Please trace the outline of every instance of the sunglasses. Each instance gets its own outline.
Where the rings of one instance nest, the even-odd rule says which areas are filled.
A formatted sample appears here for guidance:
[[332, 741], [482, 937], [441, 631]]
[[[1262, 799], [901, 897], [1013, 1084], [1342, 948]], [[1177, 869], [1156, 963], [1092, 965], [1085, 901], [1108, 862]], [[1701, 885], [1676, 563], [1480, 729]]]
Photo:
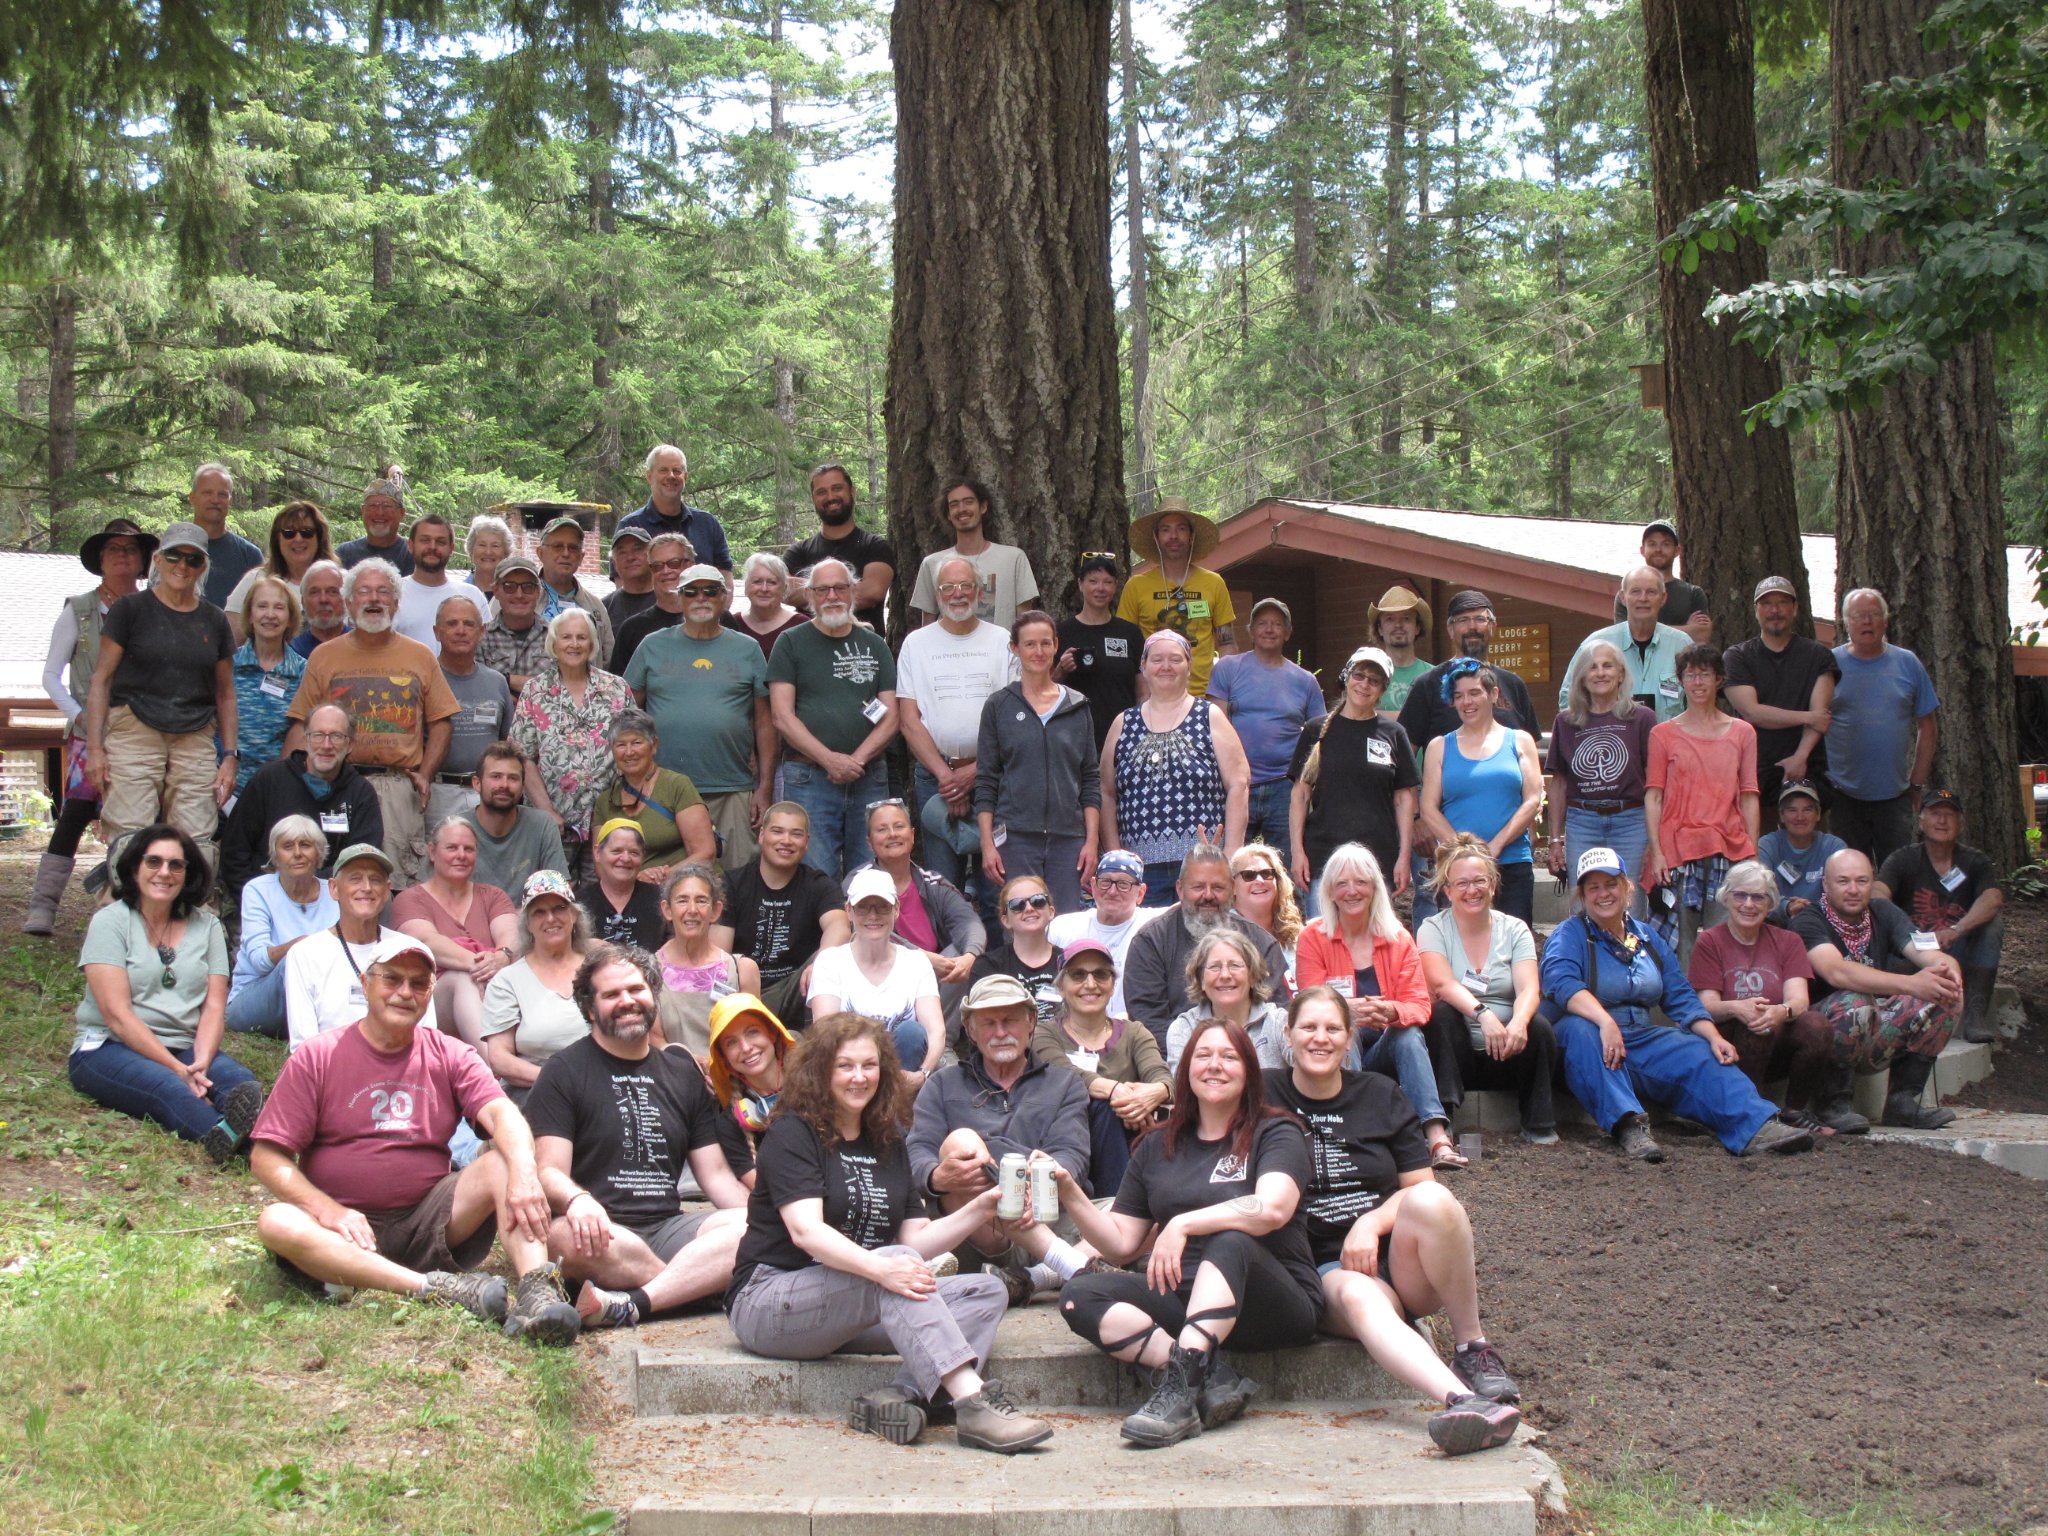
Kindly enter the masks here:
[[668, 570], [681, 570], [690, 562], [684, 557], [675, 557], [671, 559], [656, 559], [650, 560], [650, 568], [657, 571]]
[[155, 870], [160, 869], [175, 873], [182, 874], [187, 869], [187, 862], [182, 858], [146, 854], [141, 861], [143, 868]]
[[1272, 870], [1262, 867], [1254, 867], [1237, 872], [1235, 878], [1246, 883], [1257, 882], [1273, 883], [1277, 877]]
[[1115, 976], [1115, 970], [1103, 967], [1069, 967], [1064, 975], [1077, 981], [1113, 982]]
[[161, 558], [166, 562], [183, 565], [192, 568], [203, 568], [208, 562], [205, 553], [185, 548], [162, 553]]
[[1081, 552], [1080, 559], [1084, 561], [1099, 559], [1107, 559], [1115, 562], [1120, 558], [1115, 552], [1104, 550], [1090, 550]]
[[865, 808], [866, 812], [870, 814], [877, 809], [888, 807], [893, 807], [908, 812], [908, 804], [902, 797], [891, 797], [868, 803]]
[[719, 586], [708, 586], [701, 584], [695, 584], [681, 589], [681, 596], [692, 598], [719, 598], [723, 596], [723, 589]]
[[1042, 892], [1032, 895], [1012, 898], [1005, 902], [1005, 910], [1013, 914], [1029, 910], [1042, 910], [1051, 906], [1051, 898]]

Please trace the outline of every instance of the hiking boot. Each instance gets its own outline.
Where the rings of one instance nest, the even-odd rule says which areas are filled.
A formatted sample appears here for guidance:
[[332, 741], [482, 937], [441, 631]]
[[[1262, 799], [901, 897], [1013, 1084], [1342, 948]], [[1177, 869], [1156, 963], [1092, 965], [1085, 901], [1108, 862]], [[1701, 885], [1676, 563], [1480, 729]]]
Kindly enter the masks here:
[[557, 1263], [542, 1263], [518, 1278], [514, 1294], [504, 1318], [503, 1333], [510, 1338], [528, 1338], [544, 1344], [560, 1347], [573, 1343], [580, 1332], [582, 1324], [577, 1309], [567, 1298]]
[[893, 1444], [905, 1446], [918, 1440], [927, 1424], [927, 1405], [922, 1398], [900, 1385], [890, 1384], [856, 1396], [851, 1401], [847, 1423], [857, 1431], [877, 1435]]
[[1013, 1309], [1027, 1306], [1034, 1293], [1034, 1286], [1028, 1272], [1023, 1266], [1013, 1263], [1007, 1263], [987, 1271], [1002, 1280], [1008, 1294], [1008, 1306]]
[[1640, 1115], [1629, 1115], [1618, 1123], [1613, 1134], [1623, 1155], [1629, 1159], [1651, 1163], [1661, 1163], [1665, 1158], [1664, 1151], [1651, 1134], [1646, 1118]]
[[1813, 1118], [1839, 1135], [1866, 1135], [1870, 1128], [1870, 1121], [1855, 1109], [1853, 1099], [1848, 1093], [1841, 1093], [1822, 1102], [1813, 1114]]
[[1881, 1123], [1888, 1127], [1927, 1129], [1939, 1129], [1953, 1122], [1956, 1117], [1953, 1111], [1937, 1106], [1924, 1106], [1919, 1091], [1909, 1090], [1888, 1093]]
[[985, 1380], [981, 1392], [955, 1402], [956, 1442], [965, 1447], [1011, 1455], [1041, 1444], [1052, 1437], [1053, 1425], [1022, 1413], [999, 1380]]
[[1260, 1389], [1259, 1384], [1238, 1372], [1223, 1353], [1216, 1351], [1211, 1354], [1209, 1367], [1197, 1392], [1197, 1409], [1203, 1429], [1213, 1429], [1240, 1417]]
[[1472, 1395], [1452, 1398], [1443, 1410], [1431, 1416], [1427, 1426], [1431, 1439], [1445, 1454], [1454, 1456], [1492, 1448], [1509, 1443], [1522, 1419], [1518, 1409], [1512, 1404]]
[[1747, 1156], [1767, 1152], [1786, 1154], [1811, 1150], [1814, 1138], [1811, 1132], [1791, 1125], [1774, 1116], [1759, 1127], [1738, 1155]]
[[574, 1306], [584, 1330], [620, 1327], [637, 1327], [642, 1320], [637, 1306], [626, 1293], [602, 1288], [587, 1280], [581, 1284]]
[[1155, 1379], [1154, 1389], [1146, 1403], [1125, 1419], [1121, 1428], [1122, 1437], [1144, 1448], [1164, 1448], [1201, 1433], [1203, 1425], [1197, 1397], [1209, 1363], [1204, 1356], [1175, 1345]]
[[426, 1285], [420, 1296], [422, 1300], [459, 1306], [486, 1322], [503, 1322], [507, 1309], [507, 1293], [504, 1281], [499, 1277], [478, 1272], [431, 1271], [426, 1276]]
[[1449, 1363], [1452, 1370], [1474, 1395], [1496, 1402], [1518, 1404], [1521, 1399], [1519, 1387], [1507, 1373], [1499, 1353], [1489, 1342], [1482, 1339], [1456, 1348]]
[[1090, 1258], [1076, 1271], [1076, 1275], [1102, 1275], [1123, 1273], [1123, 1268], [1098, 1255]]
[[225, 1165], [238, 1149], [243, 1148], [266, 1100], [262, 1086], [253, 1079], [237, 1085], [225, 1096], [220, 1106], [220, 1121], [201, 1138], [201, 1145], [216, 1166]]

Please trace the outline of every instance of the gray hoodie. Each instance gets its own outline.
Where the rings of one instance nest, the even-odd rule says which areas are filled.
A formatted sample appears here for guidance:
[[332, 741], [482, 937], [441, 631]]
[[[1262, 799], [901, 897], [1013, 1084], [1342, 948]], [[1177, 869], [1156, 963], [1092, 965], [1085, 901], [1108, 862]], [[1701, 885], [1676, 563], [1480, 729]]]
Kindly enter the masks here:
[[980, 1135], [994, 1158], [1041, 1149], [1066, 1167], [1087, 1191], [1090, 1156], [1088, 1093], [1084, 1080], [1075, 1071], [1034, 1061], [1010, 1090], [1001, 1090], [987, 1074], [977, 1050], [964, 1044], [960, 1063], [936, 1070], [919, 1091], [907, 1147], [916, 1188], [928, 1192], [944, 1140], [951, 1132], [967, 1127]]
[[1033, 836], [1082, 837], [1086, 831], [1084, 808], [1100, 808], [1099, 758], [1091, 708], [1085, 696], [1064, 687], [1061, 700], [1043, 723], [1025, 698], [1020, 683], [1011, 683], [989, 696], [982, 709], [976, 758], [975, 812], [992, 812], [997, 823], [1012, 832]]

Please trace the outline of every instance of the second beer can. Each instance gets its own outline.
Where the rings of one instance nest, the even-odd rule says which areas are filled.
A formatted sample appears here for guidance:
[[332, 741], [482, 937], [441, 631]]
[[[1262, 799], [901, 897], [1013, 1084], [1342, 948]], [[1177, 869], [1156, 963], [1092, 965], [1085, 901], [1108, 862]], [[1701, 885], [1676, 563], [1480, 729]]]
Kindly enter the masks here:
[[1036, 1222], [1049, 1225], [1057, 1221], [1061, 1213], [1056, 1173], [1057, 1164], [1046, 1158], [1030, 1165], [1032, 1216]]
[[1029, 1190], [1028, 1160], [1023, 1154], [1013, 1153], [1002, 1156], [998, 1168], [999, 1201], [997, 1208], [997, 1216], [1004, 1220], [1014, 1221], [1023, 1219], [1027, 1211]]

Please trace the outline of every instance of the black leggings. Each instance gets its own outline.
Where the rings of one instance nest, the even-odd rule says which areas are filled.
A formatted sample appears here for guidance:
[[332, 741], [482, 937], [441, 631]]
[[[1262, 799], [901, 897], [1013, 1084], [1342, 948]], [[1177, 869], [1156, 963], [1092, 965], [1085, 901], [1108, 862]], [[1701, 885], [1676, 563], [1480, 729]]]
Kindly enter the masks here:
[[1522, 1130], [1538, 1133], [1554, 1131], [1556, 1122], [1553, 1087], [1560, 1056], [1553, 1025], [1539, 1013], [1529, 1021], [1527, 1044], [1519, 1054], [1498, 1062], [1472, 1045], [1467, 1019], [1446, 1003], [1435, 1003], [1427, 1036], [1439, 1095], [1447, 1110], [1456, 1111], [1468, 1089], [1510, 1090], [1517, 1094]]
[[1188, 1322], [1189, 1299], [1199, 1264], [1212, 1265], [1224, 1280], [1237, 1306], [1197, 1316], [1194, 1322], [1236, 1316], [1238, 1324], [1223, 1343], [1235, 1350], [1267, 1350], [1304, 1345], [1313, 1340], [1324, 1305], [1319, 1287], [1312, 1295], [1257, 1238], [1233, 1230], [1191, 1241], [1184, 1257], [1182, 1285], [1167, 1295], [1150, 1289], [1143, 1271], [1075, 1275], [1061, 1290], [1061, 1316], [1076, 1334], [1101, 1348], [1120, 1348], [1130, 1341], [1122, 1336], [1104, 1340], [1101, 1321], [1111, 1305], [1121, 1302], [1135, 1306], [1175, 1341]]
[[55, 857], [74, 857], [84, 833], [100, 815], [101, 804], [98, 800], [69, 796], [63, 801], [46, 852]]

